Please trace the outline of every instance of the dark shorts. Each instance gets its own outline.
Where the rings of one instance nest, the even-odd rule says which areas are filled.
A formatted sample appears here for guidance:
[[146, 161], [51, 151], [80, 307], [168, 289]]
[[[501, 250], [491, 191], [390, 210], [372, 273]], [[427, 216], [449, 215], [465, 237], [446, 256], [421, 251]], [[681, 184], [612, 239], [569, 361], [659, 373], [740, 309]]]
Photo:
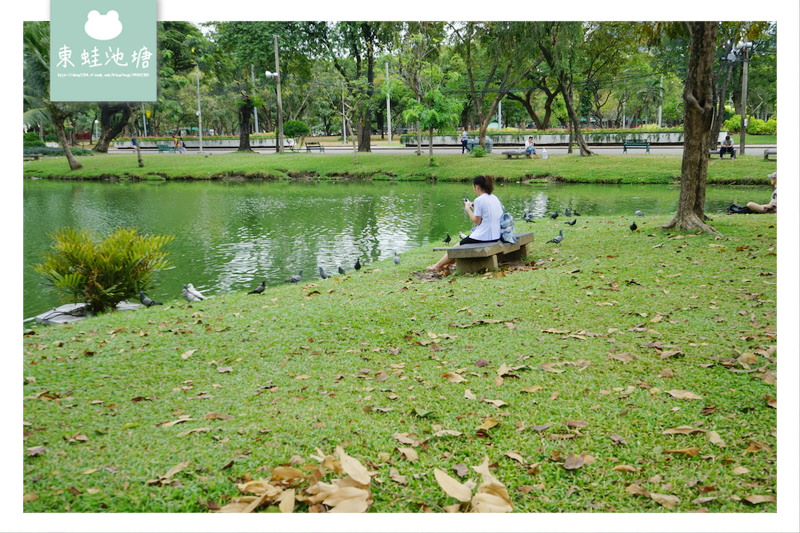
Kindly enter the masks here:
[[465, 237], [465, 238], [461, 240], [459, 244], [463, 245], [468, 244], [486, 244], [499, 242], [500, 239], [498, 239], [490, 241], [485, 241], [473, 239], [470, 237]]

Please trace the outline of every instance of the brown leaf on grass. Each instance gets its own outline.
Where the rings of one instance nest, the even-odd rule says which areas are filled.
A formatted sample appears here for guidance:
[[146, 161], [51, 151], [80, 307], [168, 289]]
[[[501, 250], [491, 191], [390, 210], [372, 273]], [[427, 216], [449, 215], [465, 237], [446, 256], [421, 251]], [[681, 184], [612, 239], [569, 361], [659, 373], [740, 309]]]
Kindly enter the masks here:
[[764, 398], [766, 402], [767, 406], [777, 409], [777, 399], [768, 395], [765, 395]]
[[679, 350], [665, 350], [660, 353], [660, 358], [661, 360], [665, 360], [683, 353]]
[[557, 367], [563, 365], [563, 363], [549, 362], [547, 363], [542, 363], [539, 368], [548, 372], [560, 374], [566, 371], [563, 369]]
[[743, 453], [743, 455], [765, 451], [770, 454], [774, 453], [772, 449], [766, 444], [762, 442], [751, 440], [747, 449]]
[[157, 424], [157, 427], [161, 427], [165, 428], [167, 427], [171, 427], [177, 424], [193, 420], [190, 415], [180, 415], [178, 419]]
[[756, 505], [764, 503], [777, 503], [776, 497], [771, 495], [752, 495], [741, 499], [745, 502], [751, 505]]
[[664, 449], [662, 453], [677, 454], [682, 454], [687, 455], [693, 457], [697, 456], [700, 452], [702, 448], [696, 447], [691, 448], [675, 449]]
[[504, 407], [502, 406], [508, 405], [507, 403], [501, 400], [497, 400], [485, 399], [483, 401], [492, 405], [497, 408]]
[[405, 432], [402, 433], [398, 432], [393, 434], [393, 438], [404, 444], [408, 444], [415, 447], [419, 445], [420, 441], [412, 439], [409, 433]]
[[680, 427], [671, 428], [663, 431], [662, 434], [676, 434], [689, 435], [697, 433], [703, 433], [707, 430], [695, 428], [690, 426], [678, 426]]
[[192, 349], [185, 352], [180, 356], [183, 360], [187, 359], [193, 355], [197, 350], [198, 349]]
[[758, 364], [758, 357], [753, 353], [745, 352], [740, 355], [736, 360], [743, 366], [746, 368], [750, 368], [750, 366]]
[[304, 472], [294, 467], [282, 466], [274, 468], [271, 472], [271, 476], [270, 481], [274, 483], [285, 484], [292, 484], [301, 481], [305, 478]]
[[699, 497], [693, 500], [692, 499], [692, 503], [698, 505], [702, 505], [709, 502], [714, 500], [718, 498], [715, 496], [711, 496], [713, 497]]
[[472, 491], [467, 487], [444, 472], [437, 468], [438, 469], [434, 469], [434, 475], [437, 482], [444, 492], [448, 495], [462, 502], [469, 502], [472, 496]]
[[288, 489], [283, 492], [278, 499], [279, 503], [278, 507], [281, 513], [291, 513], [294, 511], [295, 501], [295, 489]]
[[588, 422], [580, 420], [568, 420], [564, 422], [567, 427], [574, 428], [583, 428], [587, 426]]
[[640, 470], [639, 469], [633, 466], [629, 465], [618, 465], [612, 468], [613, 471], [633, 472], [637, 472]]
[[483, 420], [483, 423], [476, 428], [478, 430], [488, 430], [493, 428], [499, 424], [499, 420], [492, 417], [488, 417]]
[[478, 487], [475, 495], [471, 501], [472, 512], [484, 513], [511, 512], [513, 507], [507, 488], [492, 475], [489, 469], [488, 457], [484, 457], [482, 464], [472, 469], [482, 476], [482, 483]]
[[[363, 485], [367, 485], [370, 483], [371, 477], [367, 470], [358, 460], [353, 458], [346, 454], [343, 448], [340, 446], [336, 448], [336, 452], [340, 459], [341, 465], [344, 472], [351, 476], [355, 481]], [[412, 461], [416, 459], [408, 459]]]
[[580, 455], [573, 454], [569, 454], [565, 460], [563, 468], [567, 470], [574, 470], [582, 467], [585, 463], [584, 458]]
[[545, 430], [555, 425], [555, 423], [546, 423], [546, 424], [531, 426], [531, 429], [536, 430], [534, 431], [540, 432]]
[[157, 479], [147, 481], [147, 485], [151, 485], [161, 483], [162, 485], [170, 483], [173, 477], [180, 472], [186, 468], [191, 465], [191, 462], [182, 462], [168, 470], [165, 474], [159, 475]]
[[196, 433], [203, 433], [212, 431], [212, 428], [208, 427], [203, 427], [199, 428], [196, 428], [182, 432], [176, 436], [181, 437]]
[[469, 472], [468, 468], [465, 464], [461, 463], [458, 463], [452, 467], [455, 473], [460, 477], [465, 477], [468, 473]]
[[554, 434], [552, 433], [547, 435], [549, 439], [556, 440], [565, 440], [575, 438], [577, 435], [573, 433], [565, 434]]
[[419, 460], [419, 457], [417, 453], [413, 448], [403, 447], [399, 447], [398, 450], [403, 454], [404, 458], [410, 462], [415, 462]]
[[628, 494], [649, 497], [650, 493], [637, 484], [631, 484], [625, 489]]
[[613, 443], [619, 445], [626, 445], [628, 444], [626, 439], [625, 438], [621, 436], [616, 434], [611, 434], [610, 437]]
[[680, 501], [678, 497], [672, 495], [668, 495], [655, 493], [650, 493], [650, 498], [652, 499], [667, 509], [674, 510]]
[[543, 390], [543, 387], [538, 385], [534, 385], [534, 386], [527, 387], [522, 389], [521, 392], [532, 393], [539, 392], [537, 391]]
[[509, 458], [518, 462], [523, 465], [527, 465], [527, 463], [524, 459], [518, 452], [514, 451], [510, 451], [503, 454], [505, 456]]
[[442, 373], [442, 377], [444, 377], [448, 382], [453, 383], [459, 383], [467, 381], [464, 377], [457, 373], [453, 372], [446, 372]]
[[46, 448], [43, 446], [36, 446], [27, 448], [26, 453], [28, 457], [36, 457], [42, 455], [46, 452]]
[[742, 466], [737, 466], [739, 467], [735, 467], [732, 471], [733, 474], [737, 475], [741, 475], [749, 473], [751, 471], [747, 468]]
[[608, 353], [608, 359], [619, 361], [625, 364], [629, 362], [633, 361], [637, 359], [636, 357], [626, 352], [620, 353]]
[[23, 504], [30, 503], [38, 500], [40, 496], [36, 493], [28, 493], [23, 495]]
[[231, 367], [217, 367], [217, 372], [220, 373], [229, 373], [233, 371], [233, 368]]
[[702, 397], [692, 392], [684, 390], [673, 389], [666, 392], [675, 398], [683, 400], [698, 400], [702, 399]]
[[674, 372], [672, 369], [664, 368], [666, 369], [662, 369], [659, 375], [659, 377], [664, 378], [670, 378], [674, 377]]
[[391, 467], [389, 477], [394, 481], [399, 484], [403, 485], [407, 485], [408, 481], [406, 476], [400, 474], [398, 470], [394, 467]]
[[230, 420], [234, 418], [232, 415], [225, 414], [213, 412], [212, 413], [208, 413], [203, 417], [207, 420]]
[[465, 398], [469, 400], [477, 400], [477, 398], [475, 394], [469, 389], [466, 389], [464, 395]]
[[725, 447], [727, 446], [724, 441], [716, 431], [707, 431], [709, 442], [717, 446], [721, 447]]

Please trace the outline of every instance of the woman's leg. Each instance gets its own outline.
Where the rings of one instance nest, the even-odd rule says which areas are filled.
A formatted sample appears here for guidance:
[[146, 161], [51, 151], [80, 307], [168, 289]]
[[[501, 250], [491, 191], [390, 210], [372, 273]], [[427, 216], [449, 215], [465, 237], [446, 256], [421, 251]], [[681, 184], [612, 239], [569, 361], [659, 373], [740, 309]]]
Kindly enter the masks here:
[[446, 252], [439, 261], [433, 265], [428, 266], [426, 270], [433, 272], [437, 272], [449, 267], [456, 261], [449, 258]]
[[752, 211], [758, 213], [766, 213], [767, 211], [767, 206], [753, 202], [749, 202], [746, 206], [748, 208]]

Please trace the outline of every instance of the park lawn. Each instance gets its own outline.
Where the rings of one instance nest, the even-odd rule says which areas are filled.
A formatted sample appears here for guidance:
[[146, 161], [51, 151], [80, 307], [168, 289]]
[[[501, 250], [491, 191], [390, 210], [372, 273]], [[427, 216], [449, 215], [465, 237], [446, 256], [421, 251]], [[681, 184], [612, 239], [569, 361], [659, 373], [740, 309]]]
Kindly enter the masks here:
[[[320, 473], [328, 483], [345, 475], [315, 469], [326, 454], [335, 456], [348, 472], [363, 472], [349, 457], [371, 472], [369, 512], [441, 511], [459, 502], [442, 490], [433, 473], [437, 468], [462, 483], [482, 481], [472, 468], [487, 459], [493, 476], [506, 487], [514, 512], [775, 512], [776, 480], [776, 216], [718, 216], [713, 223], [724, 236], [667, 233], [659, 229], [667, 217], [637, 217], [639, 231], [629, 231], [629, 217], [582, 217], [574, 228], [546, 218], [517, 228], [537, 233], [528, 262], [495, 274], [456, 276], [430, 281], [416, 275], [440, 255], [429, 245], [403, 254], [399, 266], [385, 260], [344, 276], [270, 288], [263, 295], [228, 294], [189, 304], [181, 300], [131, 312], [106, 314], [68, 326], [38, 327], [24, 337], [24, 511], [29, 512], [208, 512], [243, 496], [236, 483], [272, 478], [281, 491], [292, 484], [300, 497]], [[561, 229], [566, 237], [559, 247], [544, 243]], [[296, 512], [308, 511], [307, 504], [296, 503]]]
[[[679, 179], [682, 159], [680, 155], [627, 155], [583, 157], [576, 155], [551, 157], [547, 160], [508, 159], [497, 153], [481, 158], [463, 155], [439, 155], [434, 158], [438, 166], [430, 167], [427, 156], [418, 157], [411, 154], [392, 154], [364, 153], [358, 155], [358, 164], [354, 164], [352, 154], [316, 154], [288, 153], [284, 155], [225, 153], [204, 157], [197, 154], [144, 154], [145, 168], [138, 168], [135, 154], [126, 155], [104, 155], [78, 158], [84, 166], [81, 170], [69, 171], [65, 157], [45, 158], [24, 163], [24, 177], [101, 179], [110, 178], [164, 179], [214, 179], [235, 178], [280, 179], [299, 178], [397, 180], [425, 181], [429, 180], [466, 181], [479, 174], [491, 175], [501, 180], [550, 179], [578, 183], [670, 184]], [[766, 176], [777, 169], [776, 161], [765, 161], [762, 157], [746, 155], [735, 160], [711, 158], [708, 168], [708, 182], [719, 184], [765, 184]]]

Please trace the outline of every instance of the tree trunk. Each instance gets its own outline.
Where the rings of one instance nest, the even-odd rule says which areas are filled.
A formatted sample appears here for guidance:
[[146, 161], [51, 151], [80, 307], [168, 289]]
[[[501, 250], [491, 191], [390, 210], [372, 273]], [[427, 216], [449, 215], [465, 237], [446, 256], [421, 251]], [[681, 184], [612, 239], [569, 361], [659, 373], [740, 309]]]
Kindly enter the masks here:
[[570, 121], [572, 124], [572, 132], [573, 132], [580, 151], [580, 156], [587, 156], [594, 155], [583, 138], [580, 127], [580, 121], [574, 109], [571, 92], [571, 84], [559, 80], [559, 87], [563, 97]]
[[433, 166], [433, 139], [434, 129], [431, 127], [429, 130], [429, 162], [430, 166]]
[[714, 233], [720, 233], [703, 222], [708, 160], [709, 138], [714, 108], [713, 104], [712, 71], [715, 54], [715, 45], [718, 22], [688, 22], [691, 38], [690, 55], [684, 95], [684, 146], [682, 164], [681, 187], [677, 212], [674, 219], [663, 227], [686, 231], [698, 230]]
[[712, 124], [711, 131], [709, 138], [710, 146], [716, 147], [719, 134], [721, 129], [724, 116], [725, 98], [731, 77], [732, 71], [732, 66], [729, 61], [724, 62], [723, 71], [720, 75], [724, 76], [724, 81], [720, 83], [718, 77], [715, 77], [714, 105], [716, 110]]
[[110, 143], [127, 125], [130, 119], [132, 111], [129, 103], [118, 103], [114, 104], [104, 103], [100, 103], [100, 125], [101, 131], [98, 139], [93, 151], [101, 153], [107, 153]]
[[141, 143], [137, 141], [136, 147], [137, 161], [139, 167], [143, 169], [144, 165], [141, 155], [140, 144]]
[[[250, 95], [243, 94], [242, 100], [239, 104], [238, 123], [239, 121], [239, 144], [238, 151], [252, 152], [250, 142], [250, 126], [252, 114], [252, 107]], [[276, 152], [278, 149], [278, 145], [276, 140]]]
[[59, 141], [62, 148], [68, 161], [69, 166], [71, 170], [77, 170], [82, 168], [83, 166], [74, 156], [68, 143], [64, 126], [64, 122], [66, 118], [65, 114], [56, 106], [58, 105], [50, 102], [50, 111]]

